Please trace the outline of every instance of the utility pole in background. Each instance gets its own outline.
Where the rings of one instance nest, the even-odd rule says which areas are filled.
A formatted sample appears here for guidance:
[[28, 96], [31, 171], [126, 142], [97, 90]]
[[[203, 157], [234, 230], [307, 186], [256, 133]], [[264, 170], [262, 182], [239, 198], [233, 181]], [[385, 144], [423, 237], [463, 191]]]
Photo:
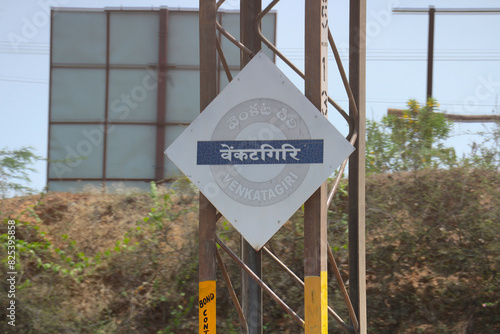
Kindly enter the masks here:
[[427, 69], [427, 89], [426, 96], [427, 100], [432, 98], [433, 71], [434, 41], [434, 37], [435, 15], [435, 7], [430, 5], [429, 10], [429, 16], [428, 39], [428, 46]]
[[423, 14], [428, 13], [429, 17], [428, 44], [427, 73], [427, 84], [426, 99], [431, 98], [433, 94], [432, 88], [433, 78], [433, 69], [434, 47], [435, 16], [436, 13], [449, 14], [487, 14], [500, 13], [500, 9], [496, 8], [478, 8], [474, 9], [460, 8], [451, 8], [436, 9], [433, 5], [428, 8], [393, 8], [392, 11], [396, 14]]

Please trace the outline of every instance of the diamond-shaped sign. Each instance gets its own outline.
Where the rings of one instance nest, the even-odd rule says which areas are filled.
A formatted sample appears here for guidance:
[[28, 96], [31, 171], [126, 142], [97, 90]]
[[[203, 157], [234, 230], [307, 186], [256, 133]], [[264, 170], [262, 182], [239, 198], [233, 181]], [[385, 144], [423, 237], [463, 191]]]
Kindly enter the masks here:
[[290, 217], [354, 150], [352, 146], [314, 106], [261, 51], [247, 65], [168, 148], [165, 153], [257, 251], [268, 241]]

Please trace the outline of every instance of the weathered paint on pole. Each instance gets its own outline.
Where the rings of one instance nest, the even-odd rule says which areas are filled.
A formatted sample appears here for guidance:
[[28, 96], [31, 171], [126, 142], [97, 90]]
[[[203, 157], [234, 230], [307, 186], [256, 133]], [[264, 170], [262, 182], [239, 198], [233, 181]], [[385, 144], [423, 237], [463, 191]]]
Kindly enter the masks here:
[[349, 161], [349, 174], [348, 193], [349, 199], [348, 216], [349, 238], [349, 289], [351, 300], [359, 322], [359, 333], [363, 334], [367, 332], [366, 301], [366, 272], [365, 249], [365, 144], [366, 122], [365, 104], [366, 92], [365, 86], [366, 80], [366, 0], [350, 0], [349, 74], [349, 81], [358, 112], [358, 135], [355, 145], [356, 150], [351, 155]]
[[[248, 334], [259, 334], [263, 333], [263, 295], [262, 290], [258, 284], [242, 269], [242, 309], [248, 325]], [[261, 50], [261, 42], [254, 30], [254, 22], [256, 18], [261, 11], [261, 0], [240, 0], [240, 36], [241, 42], [255, 54]], [[262, 251], [255, 251], [253, 247], [241, 236], [241, 257], [245, 264], [260, 278], [262, 278]], [[241, 51], [240, 65], [242, 69], [251, 59], [251, 55]]]
[[328, 333], [328, 308], [327, 291], [328, 287], [327, 280], [327, 271], [322, 271], [319, 277], [317, 276], [306, 276], [304, 283], [305, 285], [304, 290], [305, 312], [305, 333], [320, 333], [324, 334]]
[[[305, 277], [304, 281], [305, 329], [305, 334], [328, 334], [328, 309], [327, 286], [327, 226], [326, 205], [327, 201], [326, 184], [324, 184], [305, 202], [304, 235], [304, 251], [305, 260], [304, 265]], [[328, 0], [305, 0], [305, 95], [318, 109], [326, 117], [327, 115], [327, 105], [328, 101], [327, 84], [328, 62]]]
[[207, 280], [199, 283], [199, 333], [208, 334], [215, 333], [216, 329], [216, 280]]
[[[216, 209], [204, 195], [200, 193], [199, 198], [199, 334], [216, 334], [216, 243], [215, 236], [216, 214]], [[215, 46], [217, 41], [216, 28], [216, 0], [200, 0], [199, 5], [199, 29], [200, 51], [200, 110], [204, 110], [217, 95], [217, 63], [216, 50]]]

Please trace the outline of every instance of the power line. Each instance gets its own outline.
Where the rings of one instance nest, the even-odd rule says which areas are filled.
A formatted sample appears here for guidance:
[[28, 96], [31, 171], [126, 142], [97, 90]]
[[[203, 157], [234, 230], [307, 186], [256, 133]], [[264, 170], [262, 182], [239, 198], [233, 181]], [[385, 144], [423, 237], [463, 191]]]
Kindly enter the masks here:
[[[433, 60], [442, 62], [465, 61], [500, 61], [500, 55], [493, 57], [484, 57], [480, 58], [480, 57], [461, 58], [457, 57], [438, 57]], [[368, 61], [425, 61], [428, 59], [424, 57], [371, 57], [367, 56], [366, 59]], [[304, 57], [298, 56], [287, 56], [288, 59], [297, 61], [305, 59]], [[340, 58], [347, 61], [348, 57], [346, 55], [345, 57]], [[327, 58], [332, 61], [335, 59], [332, 57]]]
[[[409, 99], [405, 100], [388, 99], [384, 98], [366, 98], [366, 102], [373, 103], [395, 104], [407, 104]], [[466, 104], [462, 102], [446, 101], [439, 101], [440, 106], [462, 106]], [[474, 107], [478, 106], [479, 107], [494, 107], [497, 105], [493, 104], [485, 104], [477, 103], [479, 104], [474, 104]], [[348, 98], [338, 98], [332, 97], [334, 101], [348, 102]]]
[[14, 45], [11, 43], [4, 42], [0, 42], [0, 54], [39, 54], [48, 55], [50, 52], [50, 47], [45, 43], [38, 43], [31, 45], [24, 44], [18, 45]]
[[[449, 14], [491, 14], [500, 13], [500, 8], [442, 8], [438, 9], [436, 8], [434, 13]], [[413, 14], [417, 13], [426, 14], [429, 12], [429, 8], [393, 8], [393, 12], [402, 14], [409, 13]]]
[[29, 83], [48, 84], [48, 82], [46, 79], [38, 78], [32, 78], [12, 77], [0, 77], [0, 81], [20, 82]]
[[[468, 50], [445, 49], [441, 50], [435, 51], [435, 61], [500, 61], [500, 49], [478, 49]], [[367, 50], [366, 61], [423, 61], [427, 59], [427, 51], [420, 49], [376, 49], [374, 50]], [[291, 60], [303, 60], [304, 56], [301, 49], [289, 48], [290, 49], [284, 48], [280, 50]], [[348, 51], [341, 51], [341, 58], [346, 61], [348, 57]], [[329, 54], [329, 60], [334, 60], [333, 54]]]
[[[458, 60], [473, 61], [496, 61], [500, 60], [500, 49], [444, 49], [440, 50], [435, 50], [436, 60], [441, 61], [454, 61]], [[426, 49], [367, 49], [367, 60], [374, 61], [422, 61], [426, 53]], [[36, 54], [47, 55], [51, 52], [49, 43], [42, 43], [30, 42], [24, 43], [18, 46], [13, 46], [11, 42], [0, 41], [0, 54]], [[304, 59], [303, 54], [303, 49], [299, 48], [281, 48], [281, 51], [289, 56], [289, 58], [299, 60]], [[348, 49], [340, 52], [342, 58], [348, 58]], [[331, 53], [329, 59], [334, 59]], [[384, 55], [391, 55], [387, 57], [381, 57]], [[413, 57], [407, 55], [411, 54]]]

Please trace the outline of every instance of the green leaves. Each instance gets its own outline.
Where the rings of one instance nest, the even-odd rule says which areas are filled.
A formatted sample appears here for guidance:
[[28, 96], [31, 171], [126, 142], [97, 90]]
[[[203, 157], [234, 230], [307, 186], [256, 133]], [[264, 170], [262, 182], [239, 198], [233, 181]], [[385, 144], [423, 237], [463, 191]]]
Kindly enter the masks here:
[[415, 170], [431, 167], [450, 167], [456, 165], [456, 156], [453, 148], [445, 148], [442, 142], [449, 137], [452, 126], [452, 123], [446, 120], [443, 113], [437, 113], [438, 103], [430, 98], [425, 106], [420, 106], [416, 100], [408, 101], [408, 109], [397, 115], [390, 114], [384, 117], [380, 123], [373, 121], [367, 121], [367, 160], [366, 167], [367, 171], [372, 173], [383, 172], [393, 172]]
[[33, 148], [29, 147], [25, 147], [16, 150], [0, 149], [0, 196], [1, 198], [22, 193], [30, 193], [35, 191], [28, 186], [31, 181], [29, 177], [29, 172], [35, 172], [35, 170], [29, 166], [33, 164], [38, 160], [43, 159], [32, 152]]

